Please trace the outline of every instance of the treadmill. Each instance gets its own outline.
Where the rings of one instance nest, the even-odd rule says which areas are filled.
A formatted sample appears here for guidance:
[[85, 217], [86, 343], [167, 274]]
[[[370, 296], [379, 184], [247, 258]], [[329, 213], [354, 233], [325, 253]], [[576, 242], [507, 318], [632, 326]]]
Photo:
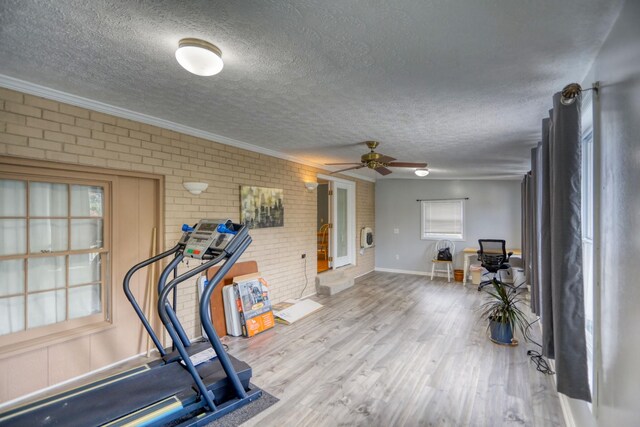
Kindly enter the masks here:
[[[263, 392], [250, 383], [252, 371], [249, 365], [227, 354], [213, 327], [210, 315], [210, 300], [213, 290], [250, 244], [252, 240], [246, 227], [228, 220], [214, 220], [202, 219], [193, 227], [182, 225], [183, 236], [174, 248], [134, 265], [126, 274], [123, 283], [124, 292], [159, 352], [160, 358], [149, 363], [74, 389], [0, 413], [0, 427], [15, 426], [202, 426], [260, 397]], [[130, 290], [129, 283], [134, 272], [170, 256], [174, 256], [159, 277], [157, 306], [160, 320], [174, 343], [171, 349], [164, 348]], [[207, 339], [197, 342], [190, 341], [175, 313], [177, 286], [198, 274], [222, 262], [218, 271], [205, 287], [199, 302], [200, 319]], [[177, 271], [178, 264], [188, 258], [202, 263], [178, 276]], [[168, 302], [171, 294], [174, 301]]]

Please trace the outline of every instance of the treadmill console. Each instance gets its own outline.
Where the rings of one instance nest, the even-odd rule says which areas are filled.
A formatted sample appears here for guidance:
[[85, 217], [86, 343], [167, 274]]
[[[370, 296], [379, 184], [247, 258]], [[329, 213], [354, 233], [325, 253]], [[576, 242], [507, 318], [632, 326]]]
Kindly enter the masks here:
[[232, 223], [230, 220], [216, 220], [204, 219], [199, 221], [191, 233], [184, 250], [184, 255], [196, 259], [203, 259], [203, 256], [208, 253], [221, 253], [233, 238], [235, 234], [230, 227]]

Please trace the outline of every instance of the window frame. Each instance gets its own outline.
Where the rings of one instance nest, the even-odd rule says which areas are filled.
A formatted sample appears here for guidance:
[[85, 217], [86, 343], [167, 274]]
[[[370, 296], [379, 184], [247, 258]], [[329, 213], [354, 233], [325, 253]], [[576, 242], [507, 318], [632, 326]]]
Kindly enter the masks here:
[[[111, 263], [112, 241], [112, 197], [113, 181], [108, 177], [86, 178], [87, 173], [41, 169], [36, 167], [17, 165], [0, 172], [0, 179], [23, 181], [26, 183], [26, 208], [25, 217], [18, 217], [25, 220], [27, 225], [25, 254], [1, 255], [0, 260], [21, 259], [26, 263], [26, 259], [31, 259], [61, 256], [65, 256], [66, 279], [65, 286], [58, 289], [65, 289], [65, 320], [50, 324], [0, 335], [0, 353], [11, 352], [18, 349], [36, 346], [70, 336], [75, 336], [84, 331], [92, 331], [112, 327], [113, 319], [112, 306], [112, 267]], [[30, 253], [29, 219], [45, 218], [38, 216], [31, 217], [29, 209], [29, 182], [40, 182], [67, 185], [69, 208], [71, 203], [71, 185], [99, 186], [103, 188], [102, 237], [103, 243], [101, 248], [71, 249], [71, 219], [82, 219], [86, 217], [73, 217], [69, 209], [65, 218], [69, 221], [67, 233], [68, 244], [66, 250], [44, 253]], [[69, 256], [87, 253], [101, 253], [101, 312], [68, 320], [69, 310], [68, 290], [76, 286], [82, 286], [87, 284], [69, 286]], [[24, 317], [28, 320], [28, 295], [38, 292], [29, 292], [27, 288], [28, 278], [28, 268], [24, 269], [24, 287], [19, 295], [25, 295], [25, 304]], [[59, 217], [47, 217], [47, 219], [56, 219]], [[19, 218], [17, 217], [2, 217], [6, 218]], [[29, 327], [25, 322], [25, 328]]]
[[[600, 192], [601, 172], [600, 167], [601, 149], [599, 131], [599, 99], [596, 91], [583, 92], [581, 126], [582, 130], [581, 151], [581, 234], [583, 257], [583, 262], [587, 259], [591, 258], [591, 265], [583, 264], [583, 281], [585, 308], [585, 333], [589, 380], [592, 401], [588, 405], [593, 415], [597, 416], [599, 403], [598, 391], [600, 374], [599, 367], [601, 362], [598, 349], [601, 343], [600, 328], [600, 283], [601, 265], [600, 240]], [[587, 321], [589, 316], [592, 320], [592, 328], [589, 330]], [[591, 302], [591, 307], [586, 306], [587, 297]], [[586, 254], [589, 249], [591, 254]], [[586, 312], [590, 309], [591, 313]]]
[[[420, 209], [420, 236], [421, 240], [438, 240], [445, 239], [453, 241], [465, 241], [466, 219], [466, 199], [460, 198], [461, 199], [431, 200], [421, 200]], [[451, 203], [456, 202], [460, 205], [461, 229], [461, 234], [456, 234], [428, 233], [425, 229], [425, 219], [426, 207], [428, 204], [447, 203]]]

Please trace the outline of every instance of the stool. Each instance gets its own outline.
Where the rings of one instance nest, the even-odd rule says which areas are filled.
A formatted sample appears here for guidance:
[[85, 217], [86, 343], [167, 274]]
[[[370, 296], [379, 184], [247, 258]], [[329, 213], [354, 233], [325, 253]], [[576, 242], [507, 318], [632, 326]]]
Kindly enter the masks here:
[[443, 269], [435, 269], [437, 263], [439, 265], [442, 264], [446, 265], [447, 279], [448, 283], [449, 282], [451, 281], [451, 277], [453, 273], [453, 261], [448, 261], [433, 259], [432, 262], [431, 276], [431, 280], [433, 280], [434, 276], [435, 271], [442, 272], [446, 271]]

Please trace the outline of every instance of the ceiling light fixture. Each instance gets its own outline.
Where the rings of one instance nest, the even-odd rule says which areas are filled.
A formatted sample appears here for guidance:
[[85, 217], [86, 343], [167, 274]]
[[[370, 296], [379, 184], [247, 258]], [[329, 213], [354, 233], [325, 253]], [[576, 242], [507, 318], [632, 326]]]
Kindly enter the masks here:
[[414, 173], [418, 176], [420, 177], [424, 177], [430, 174], [429, 169], [425, 168], [426, 169], [416, 169]]
[[192, 38], [181, 39], [178, 48], [175, 53], [176, 59], [181, 66], [191, 73], [201, 76], [211, 76], [219, 73], [223, 67], [223, 62], [221, 56], [221, 52], [219, 48], [212, 44], [203, 40]]

